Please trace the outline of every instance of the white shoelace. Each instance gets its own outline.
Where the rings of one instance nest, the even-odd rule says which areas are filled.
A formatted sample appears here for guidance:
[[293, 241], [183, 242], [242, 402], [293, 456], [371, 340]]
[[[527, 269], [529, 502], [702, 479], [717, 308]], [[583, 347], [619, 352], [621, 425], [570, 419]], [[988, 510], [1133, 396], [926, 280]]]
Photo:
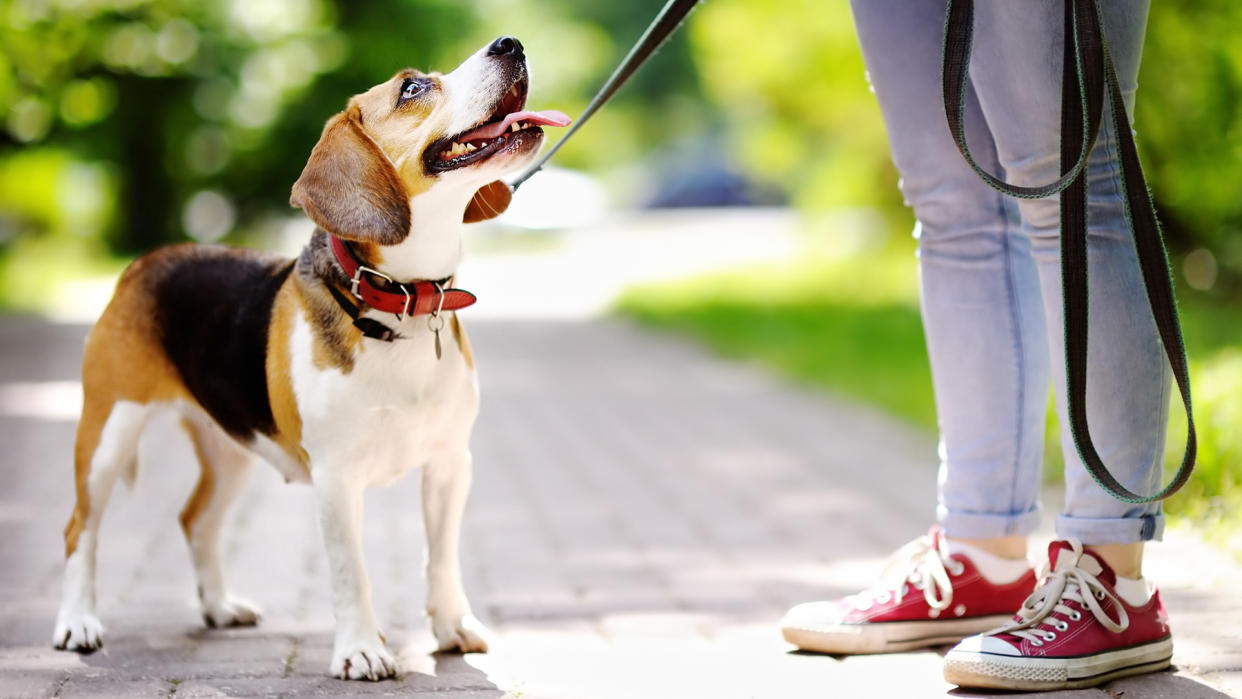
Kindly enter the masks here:
[[[1083, 617], [1080, 611], [1064, 603], [1071, 600], [1087, 608], [1104, 627], [1114, 632], [1120, 632], [1129, 627], [1128, 614], [1119, 599], [1095, 577], [1101, 570], [1091, 571], [1083, 568], [1083, 546], [1079, 540], [1069, 539], [1073, 554], [1062, 550], [1057, 556], [1057, 568], [1050, 570], [1047, 562], [1039, 575], [1043, 582], [1025, 601], [1017, 613], [1019, 620], [988, 632], [987, 635], [1010, 634], [1028, 640], [1037, 647], [1055, 639], [1057, 633], [1068, 630], [1070, 621], [1077, 622]], [[1118, 619], [1111, 618], [1100, 603], [1107, 599], [1112, 599]]]
[[877, 604], [884, 604], [891, 600], [899, 604], [911, 588], [921, 591], [929, 607], [935, 610], [948, 609], [953, 597], [953, 590], [949, 575], [960, 575], [963, 571], [962, 563], [942, 553], [944, 546], [943, 535], [936, 529], [934, 532], [909, 542], [893, 554], [886, 563], [877, 584], [854, 597], [854, 605], [861, 610], [866, 610]]

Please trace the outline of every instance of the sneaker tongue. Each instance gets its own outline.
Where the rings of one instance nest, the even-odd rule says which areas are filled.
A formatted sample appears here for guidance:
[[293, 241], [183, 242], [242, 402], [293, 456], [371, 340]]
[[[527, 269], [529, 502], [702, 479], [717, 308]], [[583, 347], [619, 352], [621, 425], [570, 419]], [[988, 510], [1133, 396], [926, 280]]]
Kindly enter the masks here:
[[1116, 574], [1100, 559], [1094, 554], [1088, 551], [1083, 551], [1080, 555], [1076, 554], [1069, 541], [1053, 541], [1049, 546], [1048, 554], [1052, 571], [1058, 572], [1072, 568], [1078, 567], [1095, 576], [1102, 581], [1111, 585], [1115, 584]]

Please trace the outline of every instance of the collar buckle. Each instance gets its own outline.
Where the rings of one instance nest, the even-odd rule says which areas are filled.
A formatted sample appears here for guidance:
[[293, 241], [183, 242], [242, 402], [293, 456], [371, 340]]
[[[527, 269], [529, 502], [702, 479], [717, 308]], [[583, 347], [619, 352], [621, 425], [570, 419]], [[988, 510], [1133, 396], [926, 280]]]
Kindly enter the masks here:
[[399, 322], [408, 314], [414, 299], [407, 287], [381, 271], [359, 264], [350, 281], [350, 292], [357, 298], [365, 304], [366, 300], [360, 292], [360, 285], [362, 281], [361, 274], [366, 273], [374, 275], [385, 280], [391, 285], [401, 290], [405, 297], [403, 306], [400, 312], [395, 314]]

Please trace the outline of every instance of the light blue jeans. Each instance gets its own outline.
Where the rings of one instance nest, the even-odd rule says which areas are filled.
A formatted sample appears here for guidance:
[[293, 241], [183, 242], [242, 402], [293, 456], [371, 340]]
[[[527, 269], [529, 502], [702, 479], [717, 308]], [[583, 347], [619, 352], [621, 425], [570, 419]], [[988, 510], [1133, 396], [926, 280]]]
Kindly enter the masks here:
[[[916, 215], [923, 318], [941, 432], [938, 519], [950, 537], [987, 538], [1032, 533], [1040, 515], [1039, 491], [1048, 388], [1052, 384], [1061, 425], [1066, 426], [1058, 198], [1012, 201], [986, 186], [964, 161], [950, 137], [943, 110], [940, 71], [945, 0], [851, 0], [870, 80], [883, 114], [904, 198]], [[1121, 483], [1138, 492], [1154, 492], [1160, 482], [1171, 377], [1150, 311], [1123, 207], [1114, 133], [1104, 127], [1089, 162], [1090, 351], [1088, 369], [1088, 416], [1097, 450]], [[975, 41], [966, 111], [968, 138], [974, 157], [986, 169], [1012, 183], [1030, 186], [1055, 180], [1058, 174], [1063, 32], [1062, 3], [1055, 0], [984, 0], [975, 3]], [[1158, 504], [1132, 506], [1109, 497], [1087, 474], [1065, 426], [1061, 435], [1066, 464], [1066, 504], [1055, 526], [1060, 537], [1077, 537], [1087, 544], [1130, 543], [1161, 538], [1164, 520]], [[1103, 23], [1128, 109], [1132, 109], [1148, 7], [1148, 0], [1100, 0]]]

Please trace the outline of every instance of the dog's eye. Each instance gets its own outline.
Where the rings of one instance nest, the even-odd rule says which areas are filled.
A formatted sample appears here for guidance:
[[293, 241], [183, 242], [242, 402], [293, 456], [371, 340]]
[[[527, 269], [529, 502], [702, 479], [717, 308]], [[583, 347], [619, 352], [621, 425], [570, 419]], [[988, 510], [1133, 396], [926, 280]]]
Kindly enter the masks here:
[[427, 82], [422, 80], [406, 80], [403, 84], [399, 102], [403, 102], [415, 98], [427, 90]]

